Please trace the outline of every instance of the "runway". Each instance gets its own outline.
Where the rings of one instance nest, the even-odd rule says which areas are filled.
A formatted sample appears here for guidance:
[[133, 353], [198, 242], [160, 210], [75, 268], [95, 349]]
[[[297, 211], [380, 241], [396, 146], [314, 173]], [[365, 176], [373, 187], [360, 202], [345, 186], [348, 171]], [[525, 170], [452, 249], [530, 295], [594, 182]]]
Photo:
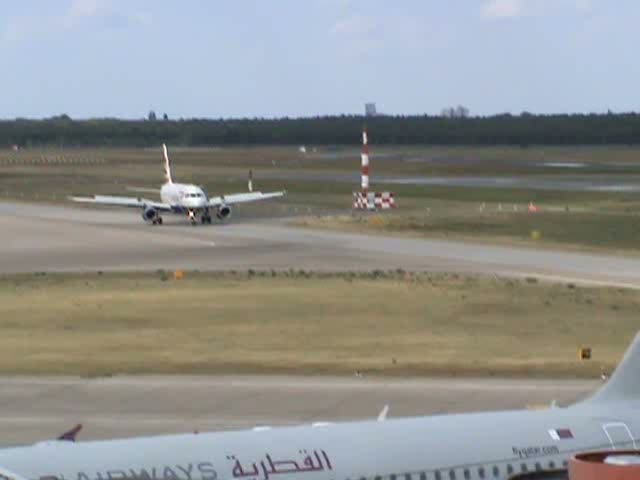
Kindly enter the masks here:
[[143, 376], [88, 379], [72, 378], [0, 378], [0, 446], [25, 444], [52, 439], [80, 422], [84, 425], [80, 440], [247, 428], [333, 421], [344, 421], [376, 418], [385, 404], [390, 406], [389, 417], [415, 416], [470, 411], [495, 410], [547, 406], [555, 399], [559, 405], [565, 405], [585, 396], [599, 385], [599, 381], [471, 379], [380, 379], [375, 378], [226, 376], [214, 377], [180, 376]]
[[482, 273], [516, 277], [531, 276], [552, 280], [614, 285], [624, 287], [640, 288], [640, 258], [513, 247], [438, 240], [402, 238], [299, 229], [275, 220], [256, 221], [221, 225], [191, 227], [181, 218], [166, 217], [168, 223], [162, 227], [153, 227], [143, 223], [137, 210], [105, 210], [33, 204], [0, 203], [0, 229], [3, 233], [0, 245], [0, 273], [92, 271], [178, 269], [224, 270], [273, 269], [311, 269], [327, 271], [394, 269]]

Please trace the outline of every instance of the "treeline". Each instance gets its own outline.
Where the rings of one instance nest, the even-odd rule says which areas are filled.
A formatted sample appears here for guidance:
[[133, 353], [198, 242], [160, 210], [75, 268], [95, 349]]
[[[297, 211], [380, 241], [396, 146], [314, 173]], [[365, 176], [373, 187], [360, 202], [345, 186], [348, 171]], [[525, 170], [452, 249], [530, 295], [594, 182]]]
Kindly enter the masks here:
[[430, 116], [381, 116], [377, 117], [343, 116], [290, 119], [205, 119], [137, 121], [112, 119], [74, 120], [65, 115], [45, 120], [22, 120], [0, 121], [0, 146], [34, 147], [39, 146], [153, 146], [165, 142], [173, 145], [194, 146], [221, 145], [354, 145], [360, 142], [360, 130], [365, 123], [371, 134], [372, 143], [395, 145], [426, 144], [455, 145], [573, 145], [640, 144], [640, 114], [623, 114], [581, 115], [502, 115], [489, 117], [449, 118]]

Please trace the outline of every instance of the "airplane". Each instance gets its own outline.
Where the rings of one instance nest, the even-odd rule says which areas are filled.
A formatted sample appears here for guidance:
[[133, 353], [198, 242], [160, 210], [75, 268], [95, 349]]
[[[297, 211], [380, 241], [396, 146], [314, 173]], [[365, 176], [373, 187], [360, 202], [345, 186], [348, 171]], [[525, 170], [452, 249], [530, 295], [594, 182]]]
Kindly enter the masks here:
[[[209, 197], [201, 187], [191, 184], [174, 183], [172, 179], [171, 167], [167, 147], [163, 143], [164, 169], [165, 182], [159, 190], [161, 201], [155, 201], [139, 197], [129, 197], [96, 195], [92, 197], [70, 197], [71, 201], [110, 206], [138, 208], [142, 209], [142, 218], [145, 222], [155, 225], [163, 225], [162, 213], [186, 214], [192, 225], [196, 225], [199, 217], [202, 224], [212, 224], [211, 212], [215, 211], [216, 217], [220, 220], [226, 220], [230, 218], [232, 211], [232, 205], [276, 198], [285, 196], [286, 192], [282, 191], [265, 193], [259, 192], [253, 192], [251, 175], [249, 179], [249, 192]], [[147, 191], [151, 189], [143, 189]]]
[[322, 423], [290, 427], [260, 427], [252, 430], [189, 434], [102, 441], [74, 442], [78, 427], [56, 440], [25, 446], [0, 449], [0, 480], [120, 480], [124, 479], [201, 480], [503, 480], [526, 477], [541, 480], [567, 479], [567, 463], [574, 454], [588, 451], [637, 449], [640, 444], [640, 335], [639, 332], [615, 372], [605, 384], [591, 396], [568, 407], [553, 406], [545, 410], [526, 410], [388, 419], [386, 408], [376, 420], [339, 423]]

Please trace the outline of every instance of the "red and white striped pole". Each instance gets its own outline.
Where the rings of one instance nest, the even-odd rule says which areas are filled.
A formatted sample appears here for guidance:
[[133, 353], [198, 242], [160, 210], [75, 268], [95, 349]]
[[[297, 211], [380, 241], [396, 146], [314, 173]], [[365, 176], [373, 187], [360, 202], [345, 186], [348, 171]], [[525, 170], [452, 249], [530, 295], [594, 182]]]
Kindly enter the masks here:
[[362, 138], [363, 143], [362, 147], [361, 160], [361, 189], [362, 193], [367, 194], [369, 189], [369, 156], [368, 137], [366, 128], [363, 129]]

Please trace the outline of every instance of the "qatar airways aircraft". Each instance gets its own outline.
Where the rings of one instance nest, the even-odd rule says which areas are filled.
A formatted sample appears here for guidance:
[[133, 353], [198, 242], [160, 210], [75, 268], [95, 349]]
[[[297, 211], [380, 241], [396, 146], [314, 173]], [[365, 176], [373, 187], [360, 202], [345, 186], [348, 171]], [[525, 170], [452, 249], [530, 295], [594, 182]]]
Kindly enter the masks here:
[[252, 183], [249, 179], [249, 192], [212, 197], [208, 197], [201, 187], [191, 184], [173, 183], [170, 162], [166, 145], [163, 144], [165, 184], [159, 190], [161, 201], [159, 202], [139, 197], [102, 196], [98, 195], [91, 197], [71, 197], [72, 200], [77, 202], [111, 206], [139, 208], [142, 210], [142, 217], [145, 222], [155, 225], [163, 225], [162, 212], [187, 215], [192, 224], [196, 225], [199, 217], [202, 224], [213, 222], [211, 214], [213, 210], [220, 221], [230, 218], [232, 205], [270, 199], [284, 196], [286, 192], [282, 191], [266, 193], [252, 191]]
[[122, 479], [205, 480], [506, 480], [526, 472], [544, 480], [566, 478], [567, 459], [579, 452], [607, 449], [638, 449], [640, 439], [640, 332], [614, 374], [606, 384], [590, 398], [566, 408], [552, 407], [546, 410], [531, 410], [449, 415], [387, 420], [382, 413], [378, 420], [254, 430], [166, 436], [107, 441], [73, 442], [75, 431], [62, 437], [68, 439], [0, 450], [0, 478], [11, 479], [118, 480]]

